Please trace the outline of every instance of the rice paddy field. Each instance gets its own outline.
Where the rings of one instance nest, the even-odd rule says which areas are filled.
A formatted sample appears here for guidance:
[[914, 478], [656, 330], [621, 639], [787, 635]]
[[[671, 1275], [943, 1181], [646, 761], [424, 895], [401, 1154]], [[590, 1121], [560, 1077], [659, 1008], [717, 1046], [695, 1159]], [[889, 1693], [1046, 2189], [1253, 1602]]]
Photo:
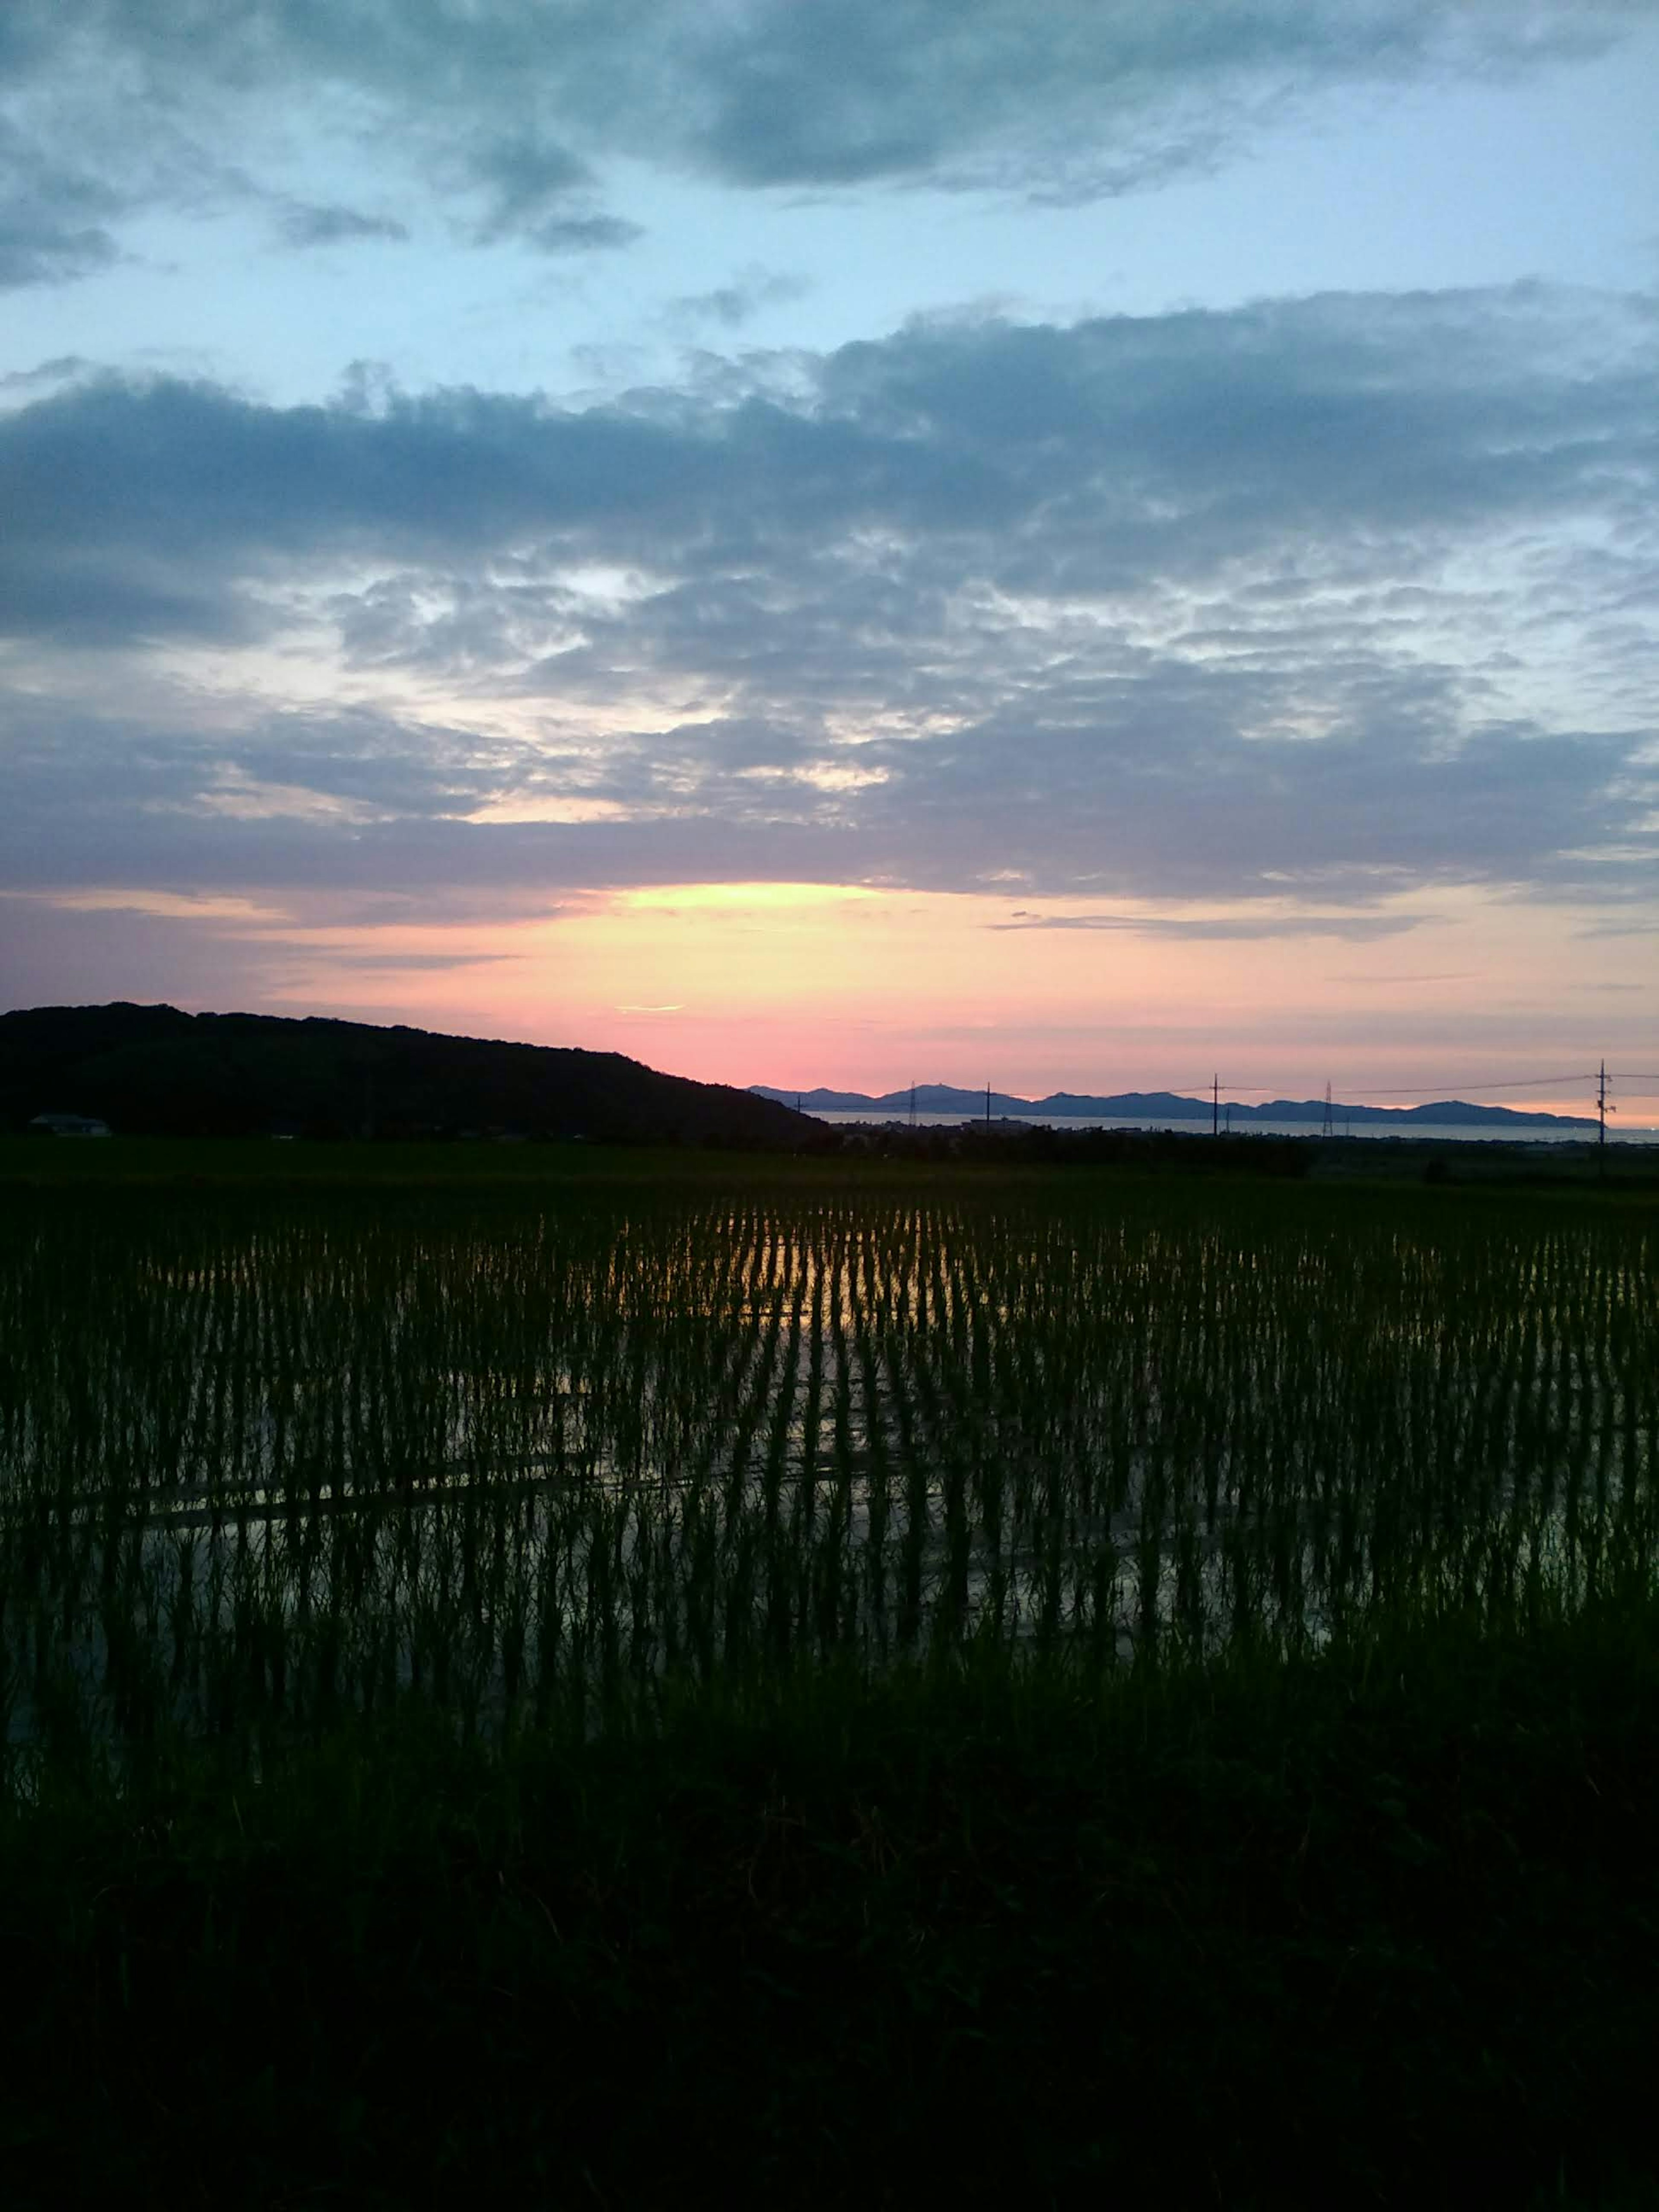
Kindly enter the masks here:
[[1458, 2160], [1518, 2203], [1654, 2202], [1639, 2086], [1659, 1988], [1659, 1204], [1645, 1194], [568, 1154], [296, 1165], [233, 1152], [0, 1164], [0, 1946], [41, 1996], [34, 2023], [9, 2023], [0, 2124], [26, 2202], [61, 2202], [65, 2185], [206, 2202], [420, 2202], [436, 2187], [652, 2204], [765, 2189], [793, 2202], [912, 2203], [931, 2187], [1061, 2204], [1103, 2185], [1216, 2203], [1442, 2202]]
[[0, 1268], [0, 1598], [13, 1750], [258, 1732], [418, 1698], [494, 1733], [653, 1698], [663, 1684], [834, 1659], [869, 1669], [971, 1647], [1077, 1656], [1100, 1668], [1245, 1644], [1294, 1652], [1358, 1632], [1378, 1613], [1459, 1609], [1508, 1620], [1650, 1575], [1659, 1540], [1659, 1253], [1651, 1208], [1328, 1193], [1253, 1184], [776, 1180], [740, 1171], [727, 1182], [579, 1182], [319, 1191], [288, 1186], [10, 1191]]

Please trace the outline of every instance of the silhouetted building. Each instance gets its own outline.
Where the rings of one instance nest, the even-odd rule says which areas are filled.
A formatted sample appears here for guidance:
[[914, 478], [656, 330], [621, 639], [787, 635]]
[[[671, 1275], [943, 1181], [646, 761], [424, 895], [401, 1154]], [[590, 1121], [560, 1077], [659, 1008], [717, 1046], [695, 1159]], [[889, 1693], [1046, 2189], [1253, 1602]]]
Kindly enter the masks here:
[[108, 1138], [112, 1133], [108, 1125], [100, 1119], [59, 1112], [46, 1112], [35, 1116], [27, 1126], [31, 1134], [55, 1137]]

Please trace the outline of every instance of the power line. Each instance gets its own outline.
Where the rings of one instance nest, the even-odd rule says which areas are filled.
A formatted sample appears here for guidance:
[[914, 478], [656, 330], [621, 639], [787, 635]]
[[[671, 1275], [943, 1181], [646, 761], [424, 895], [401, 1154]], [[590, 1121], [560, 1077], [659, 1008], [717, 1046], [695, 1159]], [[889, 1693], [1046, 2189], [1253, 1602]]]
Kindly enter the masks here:
[[[1504, 1090], [1528, 1090], [1595, 1082], [1597, 1079], [1596, 1070], [1575, 1073], [1523, 1079], [1503, 1079], [1486, 1081], [1443, 1080], [1440, 1087], [1464, 1089]], [[1400, 1096], [1419, 1093], [1436, 1085], [1419, 1085], [1377, 1090], [1376, 1096]]]
[[[1570, 1096], [1581, 1085], [1591, 1087], [1590, 1104], [1596, 1105], [1595, 1086], [1614, 1084], [1659, 1084], [1659, 1071], [1608, 1071], [1601, 1068], [1563, 1073], [1492, 1079], [1437, 1079], [1409, 1085], [1375, 1085], [1358, 1081], [1341, 1086], [1352, 1095], [1349, 1103], [1386, 1098], [1407, 1098], [1421, 1102], [1450, 1103], [1455, 1098], [1476, 1103], [1482, 1092], [1524, 1092], [1535, 1096]], [[1211, 1105], [1212, 1131], [1218, 1130], [1220, 1108], [1224, 1102], [1247, 1097], [1285, 1100], [1288, 1103], [1319, 1103], [1318, 1100], [1292, 1099], [1282, 1080], [1279, 1085], [1220, 1084], [1218, 1074], [1209, 1078], [1164, 1086], [1170, 1095]], [[1323, 1103], [1328, 1117], [1334, 1110], [1334, 1086], [1328, 1083]], [[986, 1085], [986, 1116], [990, 1119], [992, 1085]], [[918, 1104], [914, 1084], [910, 1091], [910, 1113], [914, 1118]]]
[[[1344, 1088], [1364, 1091], [1367, 1097], [1419, 1097], [1433, 1091], [1510, 1090], [1528, 1091], [1596, 1083], [1598, 1071], [1589, 1070], [1579, 1073], [1486, 1080], [1436, 1078], [1431, 1081], [1400, 1086], [1378, 1086], [1359, 1082], [1344, 1085]], [[1224, 1088], [1231, 1095], [1285, 1096], [1285, 1085], [1261, 1085], [1229, 1083]], [[1608, 1079], [1626, 1081], [1659, 1080], [1659, 1075], [1608, 1071]], [[1212, 1087], [1202, 1080], [1171, 1086], [1176, 1091], [1202, 1092]]]

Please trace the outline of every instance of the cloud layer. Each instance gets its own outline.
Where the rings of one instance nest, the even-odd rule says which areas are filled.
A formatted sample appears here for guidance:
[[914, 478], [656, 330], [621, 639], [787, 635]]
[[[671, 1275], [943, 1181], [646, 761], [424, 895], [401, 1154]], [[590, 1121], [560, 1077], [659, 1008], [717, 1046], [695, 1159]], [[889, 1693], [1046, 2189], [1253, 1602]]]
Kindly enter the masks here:
[[[109, 258], [123, 216], [271, 195], [293, 139], [319, 140], [399, 182], [404, 204], [369, 222], [402, 225], [419, 206], [441, 210], [483, 244], [513, 236], [558, 254], [626, 244], [634, 227], [604, 204], [602, 168], [618, 156], [747, 190], [836, 190], [886, 181], [994, 188], [1069, 201], [1135, 190], [1228, 159], [1269, 118], [1334, 88], [1388, 85], [1477, 70], [1522, 70], [1606, 46], [1646, 11], [1641, 0], [1543, 0], [1522, 10], [1505, 0], [7, 0], [0, 39], [0, 285], [62, 281]], [[299, 244], [315, 243], [301, 216], [287, 221]]]
[[0, 871], [7, 881], [490, 887], [515, 902], [580, 884], [766, 877], [1105, 896], [1310, 898], [1356, 907], [1422, 884], [1477, 883], [1614, 902], [1652, 891], [1659, 808], [1654, 605], [1659, 578], [1659, 307], [1525, 289], [1485, 294], [1319, 298], [1232, 310], [1024, 327], [985, 319], [923, 324], [825, 356], [703, 360], [686, 382], [584, 408], [459, 389], [411, 398], [358, 382], [331, 404], [281, 409], [211, 384], [76, 374], [0, 412], [0, 645], [16, 678], [0, 710], [12, 773]]

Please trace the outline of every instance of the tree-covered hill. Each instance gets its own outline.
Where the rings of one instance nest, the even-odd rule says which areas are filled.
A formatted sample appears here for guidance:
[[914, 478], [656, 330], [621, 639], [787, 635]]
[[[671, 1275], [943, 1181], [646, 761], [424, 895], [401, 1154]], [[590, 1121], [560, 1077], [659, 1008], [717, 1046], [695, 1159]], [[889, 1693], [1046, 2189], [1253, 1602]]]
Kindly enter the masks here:
[[446, 1036], [402, 1026], [383, 1028], [334, 1019], [185, 1013], [169, 1006], [115, 1005], [39, 1008], [0, 1014], [0, 1127], [19, 1130], [47, 1112], [99, 1117], [118, 1134], [380, 1136], [483, 1133], [645, 1142], [728, 1143], [769, 1148], [793, 1148], [809, 1128], [793, 1110], [738, 1090], [662, 1074], [621, 1054]]

